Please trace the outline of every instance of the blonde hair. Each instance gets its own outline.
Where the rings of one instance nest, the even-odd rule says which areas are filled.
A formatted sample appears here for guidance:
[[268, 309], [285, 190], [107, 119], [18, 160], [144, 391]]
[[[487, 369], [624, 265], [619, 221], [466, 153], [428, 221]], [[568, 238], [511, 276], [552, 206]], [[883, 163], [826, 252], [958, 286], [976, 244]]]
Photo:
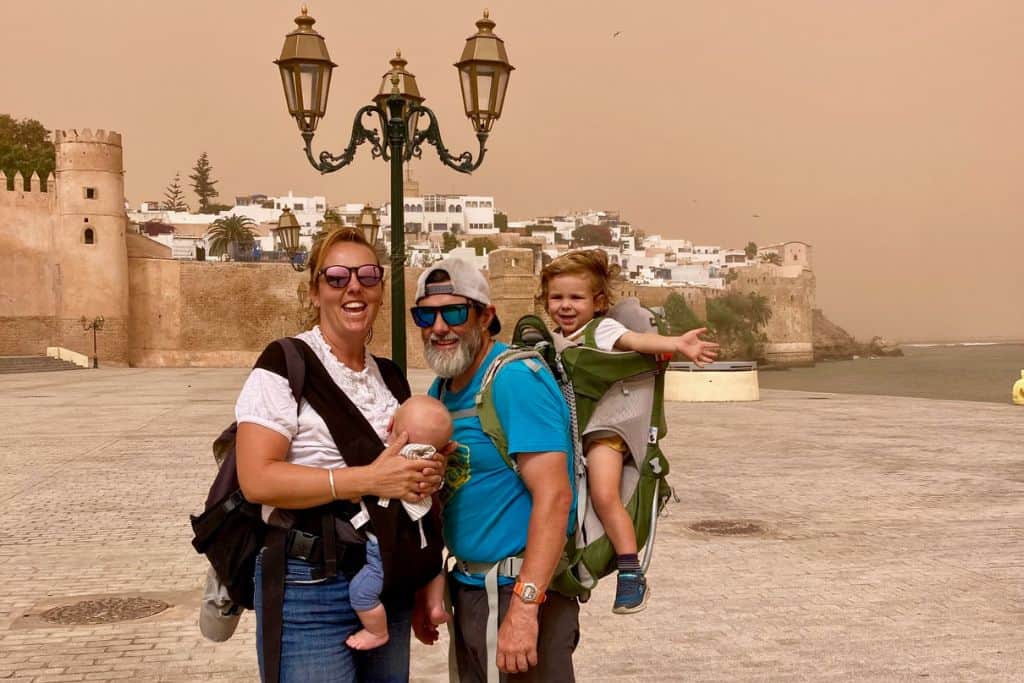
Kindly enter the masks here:
[[621, 268], [616, 264], [609, 264], [607, 253], [601, 249], [592, 249], [566, 253], [556, 258], [541, 271], [541, 291], [535, 298], [540, 305], [546, 305], [551, 280], [561, 275], [583, 275], [589, 278], [595, 298], [603, 295], [606, 307], [611, 307], [614, 298], [610, 281], [620, 276]]
[[[366, 247], [373, 255], [374, 264], [381, 265], [375, 249], [366, 239], [362, 231], [356, 228], [348, 227], [337, 227], [322, 233], [315, 239], [307, 261], [309, 276], [309, 292], [318, 291], [320, 270], [325, 267], [326, 257], [332, 247], [340, 243], [351, 243]], [[306, 305], [304, 328], [308, 330], [318, 324], [320, 311], [310, 302]]]

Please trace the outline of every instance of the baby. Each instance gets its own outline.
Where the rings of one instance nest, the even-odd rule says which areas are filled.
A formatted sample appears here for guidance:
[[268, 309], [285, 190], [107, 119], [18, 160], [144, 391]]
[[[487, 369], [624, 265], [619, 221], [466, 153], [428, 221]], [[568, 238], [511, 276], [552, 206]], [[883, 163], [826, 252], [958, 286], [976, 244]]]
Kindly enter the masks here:
[[[383, 573], [379, 545], [375, 537], [369, 533], [366, 548], [366, 564], [351, 580], [349, 590], [351, 603], [359, 618], [363, 628], [347, 638], [346, 643], [353, 650], [366, 650], [379, 647], [388, 641], [387, 614], [379, 598], [383, 585]], [[400, 453], [408, 458], [425, 458], [444, 448], [448, 443], [453, 432], [452, 420], [445, 406], [438, 400], [425, 395], [411, 397], [396, 410], [390, 432], [391, 438], [403, 432], [408, 433], [409, 441]], [[449, 620], [443, 604], [444, 576], [442, 571], [423, 590], [428, 617], [435, 627]], [[428, 498], [416, 503], [400, 502], [413, 520], [419, 522], [421, 538], [425, 546], [426, 540], [423, 534], [422, 517], [429, 513], [432, 501]], [[390, 504], [389, 500], [381, 499], [378, 504], [385, 507]]]

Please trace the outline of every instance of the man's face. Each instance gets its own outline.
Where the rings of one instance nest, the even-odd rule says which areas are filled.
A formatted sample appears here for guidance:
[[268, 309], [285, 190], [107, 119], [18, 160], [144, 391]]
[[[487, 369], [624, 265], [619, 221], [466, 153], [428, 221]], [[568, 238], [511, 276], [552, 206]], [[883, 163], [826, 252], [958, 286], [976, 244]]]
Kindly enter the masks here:
[[474, 363], [484, 347], [484, 330], [489, 323], [492, 314], [486, 310], [481, 314], [465, 297], [448, 294], [439, 294], [422, 298], [416, 305], [422, 307], [442, 307], [452, 305], [469, 305], [468, 314], [465, 323], [453, 325], [446, 322], [440, 312], [436, 313], [432, 326], [421, 329], [425, 357], [429, 366], [439, 376], [445, 378], [459, 377], [474, 367]]

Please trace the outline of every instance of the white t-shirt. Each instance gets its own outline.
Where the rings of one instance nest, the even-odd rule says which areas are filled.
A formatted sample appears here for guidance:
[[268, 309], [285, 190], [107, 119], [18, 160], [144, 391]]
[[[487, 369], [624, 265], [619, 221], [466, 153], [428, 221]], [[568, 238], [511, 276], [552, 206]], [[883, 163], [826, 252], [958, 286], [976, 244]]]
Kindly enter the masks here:
[[[324, 421], [304, 398], [297, 407], [287, 378], [269, 370], [254, 368], [243, 385], [235, 407], [236, 422], [257, 424], [277, 432], [290, 440], [290, 446], [285, 460], [294, 464], [332, 469], [346, 466], [344, 459]], [[386, 442], [388, 426], [398, 406], [398, 402], [387, 387], [371, 354], [366, 353], [364, 370], [357, 372], [350, 369], [335, 358], [319, 326], [295, 336], [309, 345], [334, 381], [360, 411], [382, 440]], [[266, 520], [269, 510], [265, 505], [263, 514]]]
[[[618, 321], [607, 316], [602, 317], [595, 330], [594, 335], [596, 346], [599, 350], [610, 351], [615, 350], [615, 344], [621, 336], [630, 330]], [[584, 332], [587, 326], [585, 325], [578, 330], [570, 335], [565, 336], [568, 340], [582, 343], [584, 338]]]

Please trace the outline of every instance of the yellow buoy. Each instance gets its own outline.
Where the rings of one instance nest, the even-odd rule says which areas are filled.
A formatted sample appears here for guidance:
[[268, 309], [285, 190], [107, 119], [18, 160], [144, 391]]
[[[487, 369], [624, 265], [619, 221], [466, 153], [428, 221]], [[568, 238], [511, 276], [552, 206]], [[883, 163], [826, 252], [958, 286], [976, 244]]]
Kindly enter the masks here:
[[1017, 380], [1014, 385], [1012, 391], [1012, 402], [1019, 405], [1024, 405], [1024, 369], [1021, 372], [1021, 379]]

